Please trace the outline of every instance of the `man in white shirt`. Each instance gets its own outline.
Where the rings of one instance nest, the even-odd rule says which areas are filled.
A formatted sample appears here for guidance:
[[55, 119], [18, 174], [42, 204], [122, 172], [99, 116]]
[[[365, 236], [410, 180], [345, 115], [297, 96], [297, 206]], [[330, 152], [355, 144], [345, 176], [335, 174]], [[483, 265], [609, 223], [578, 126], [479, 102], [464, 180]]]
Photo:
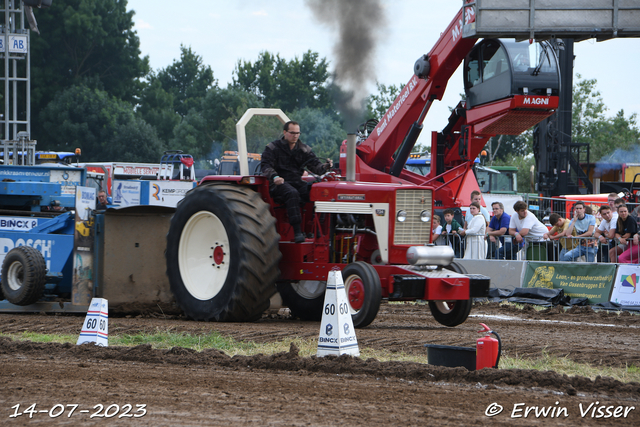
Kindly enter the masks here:
[[599, 226], [595, 229], [595, 236], [600, 244], [601, 261], [607, 263], [609, 260], [608, 252], [614, 245], [612, 241], [615, 236], [616, 225], [617, 221], [617, 213], [612, 211], [612, 208], [608, 205], [602, 205], [599, 210], [600, 215], [602, 219]]
[[511, 216], [509, 227], [509, 234], [513, 236], [519, 248], [523, 247], [525, 240], [528, 242], [539, 242], [544, 240], [543, 237], [548, 231], [547, 227], [539, 221], [534, 214], [527, 210], [527, 204], [523, 201], [517, 201], [513, 207], [516, 214]]

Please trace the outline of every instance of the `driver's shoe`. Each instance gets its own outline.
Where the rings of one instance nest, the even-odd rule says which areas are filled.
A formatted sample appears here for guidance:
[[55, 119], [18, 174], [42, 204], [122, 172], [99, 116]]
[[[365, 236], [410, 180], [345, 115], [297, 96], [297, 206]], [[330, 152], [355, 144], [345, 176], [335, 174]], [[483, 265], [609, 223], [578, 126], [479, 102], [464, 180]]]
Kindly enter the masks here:
[[305, 241], [305, 235], [302, 233], [295, 233], [294, 238], [294, 243], [301, 243]]

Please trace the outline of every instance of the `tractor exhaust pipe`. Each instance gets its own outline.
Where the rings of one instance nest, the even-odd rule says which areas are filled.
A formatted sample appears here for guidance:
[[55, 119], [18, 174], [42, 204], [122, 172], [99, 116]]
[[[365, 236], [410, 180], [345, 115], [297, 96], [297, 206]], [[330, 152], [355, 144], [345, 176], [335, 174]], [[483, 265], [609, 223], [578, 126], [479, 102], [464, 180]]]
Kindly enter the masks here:
[[346, 181], [351, 182], [355, 182], [356, 178], [355, 177], [356, 143], [357, 136], [353, 133], [349, 133], [347, 136], [347, 147], [346, 170]]

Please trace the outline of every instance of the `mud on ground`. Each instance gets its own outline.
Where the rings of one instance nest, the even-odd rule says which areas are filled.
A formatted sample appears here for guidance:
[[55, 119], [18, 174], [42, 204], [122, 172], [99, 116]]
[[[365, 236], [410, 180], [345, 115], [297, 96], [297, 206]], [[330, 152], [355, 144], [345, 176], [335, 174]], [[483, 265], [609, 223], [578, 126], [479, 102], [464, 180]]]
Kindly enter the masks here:
[[[101, 417], [89, 418], [103, 405], [110, 408], [108, 424], [137, 425], [411, 425], [438, 423], [445, 426], [479, 424], [526, 425], [640, 425], [640, 385], [601, 378], [566, 377], [553, 372], [502, 369], [475, 371], [403, 362], [383, 362], [346, 357], [300, 357], [294, 345], [290, 351], [272, 356], [228, 356], [214, 349], [198, 353], [189, 349], [154, 350], [149, 346], [100, 348], [96, 347], [22, 342], [1, 338], [0, 343], [0, 418], [2, 425], [63, 424], [106, 424]], [[361, 347], [424, 355], [424, 343], [474, 347], [479, 321], [487, 324], [501, 335], [504, 355], [532, 358], [542, 357], [545, 353], [598, 367], [640, 365], [640, 316], [593, 311], [589, 308], [572, 308], [566, 312], [559, 307], [539, 312], [530, 307], [524, 310], [494, 303], [475, 306], [468, 321], [455, 328], [443, 327], [434, 321], [425, 305], [383, 304], [374, 323], [356, 332]], [[317, 338], [320, 324], [272, 315], [250, 324], [193, 322], [165, 312], [128, 317], [109, 317], [110, 336], [160, 330], [197, 334], [216, 331], [239, 340], [270, 342], [296, 337]], [[24, 332], [79, 334], [83, 316], [56, 315], [0, 314], [0, 334], [16, 334]], [[21, 412], [35, 402], [38, 410], [50, 410], [56, 405], [80, 405], [69, 418], [70, 406], [57, 419], [44, 412], [10, 418], [19, 403]], [[119, 415], [142, 415], [136, 404], [145, 404], [146, 414], [138, 418]], [[485, 413], [499, 406], [504, 410], [491, 418]], [[525, 418], [526, 407], [537, 408], [539, 416], [533, 408]], [[126, 404], [132, 405], [132, 410], [125, 414]], [[549, 409], [545, 417], [539, 413], [545, 408]], [[600, 406], [605, 417], [598, 418]]]

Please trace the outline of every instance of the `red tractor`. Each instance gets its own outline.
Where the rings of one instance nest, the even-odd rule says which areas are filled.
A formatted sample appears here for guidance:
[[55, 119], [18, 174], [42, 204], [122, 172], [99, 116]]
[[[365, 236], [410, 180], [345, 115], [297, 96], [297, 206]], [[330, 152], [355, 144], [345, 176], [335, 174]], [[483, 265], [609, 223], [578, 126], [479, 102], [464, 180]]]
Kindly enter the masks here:
[[[307, 320], [320, 320], [328, 271], [337, 266], [341, 269], [355, 327], [363, 327], [374, 321], [382, 297], [391, 300], [427, 300], [432, 314], [442, 325], [455, 326], [467, 320], [473, 299], [488, 294], [489, 277], [469, 274], [454, 260], [450, 247], [429, 245], [433, 214], [446, 208], [462, 206], [461, 191], [474, 180], [472, 163], [492, 135], [521, 133], [553, 113], [558, 104], [559, 76], [556, 53], [546, 44], [517, 43], [494, 39], [481, 40], [461, 38], [462, 9], [429, 53], [416, 61], [414, 75], [379, 122], [348, 138], [340, 153], [341, 176], [331, 173], [309, 179], [316, 180], [311, 189], [310, 202], [302, 207], [304, 233], [309, 237], [302, 243], [293, 243], [293, 231], [286, 218], [286, 210], [271, 200], [267, 178], [248, 175], [244, 126], [252, 115], [264, 113], [278, 116], [282, 122], [289, 120], [278, 110], [248, 111], [238, 124], [240, 176], [207, 176], [179, 205], [171, 221], [166, 250], [167, 271], [174, 296], [186, 315], [196, 320], [243, 321], [257, 320], [270, 304], [270, 298], [278, 291], [294, 315]], [[466, 98], [453, 112], [444, 131], [432, 134], [431, 173], [425, 177], [403, 168], [422, 128], [422, 123], [433, 101], [442, 99], [449, 78], [463, 60]], [[466, 23], [475, 17], [466, 15]]]

